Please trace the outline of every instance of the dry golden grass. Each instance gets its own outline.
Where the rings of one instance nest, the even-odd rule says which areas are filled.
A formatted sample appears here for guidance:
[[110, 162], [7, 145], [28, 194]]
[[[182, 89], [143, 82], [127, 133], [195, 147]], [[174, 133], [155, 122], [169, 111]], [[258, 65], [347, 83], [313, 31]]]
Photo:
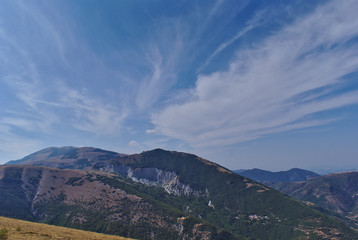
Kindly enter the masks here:
[[85, 231], [61, 227], [38, 223], [29, 222], [10, 218], [0, 217], [0, 230], [4, 228], [8, 229], [8, 240], [26, 240], [31, 239], [36, 240], [46, 240], [50, 239], [65, 240], [123, 240], [128, 239], [128, 238], [119, 237], [119, 236], [108, 235]]

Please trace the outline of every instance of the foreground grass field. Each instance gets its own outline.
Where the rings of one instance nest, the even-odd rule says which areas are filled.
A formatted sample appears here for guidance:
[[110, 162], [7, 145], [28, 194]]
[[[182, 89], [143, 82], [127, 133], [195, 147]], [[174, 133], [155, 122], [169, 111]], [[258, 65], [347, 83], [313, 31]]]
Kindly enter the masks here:
[[108, 235], [85, 231], [67, 228], [38, 223], [29, 222], [10, 218], [0, 217], [0, 231], [4, 229], [8, 231], [8, 240], [23, 240], [28, 239], [45, 240], [49, 239], [66, 240], [81, 240], [85, 239], [96, 240], [124, 240], [129, 238], [118, 237], [118, 236]]

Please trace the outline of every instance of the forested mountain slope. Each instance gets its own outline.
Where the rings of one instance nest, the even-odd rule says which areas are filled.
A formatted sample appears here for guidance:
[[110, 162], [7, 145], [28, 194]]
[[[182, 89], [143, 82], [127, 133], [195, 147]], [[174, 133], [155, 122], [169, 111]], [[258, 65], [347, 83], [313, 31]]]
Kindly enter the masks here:
[[[357, 233], [338, 220], [332, 218], [272, 189], [239, 175], [219, 165], [191, 154], [158, 149], [138, 154], [102, 157], [89, 160], [85, 166], [76, 163], [80, 156], [73, 154], [71, 168], [82, 168], [87, 170], [63, 170], [21, 165], [15, 166], [1, 166], [0, 183], [1, 191], [7, 192], [2, 201], [7, 201], [8, 207], [2, 209], [1, 215], [19, 214], [11, 217], [19, 217], [61, 225], [106, 232], [144, 239], [189, 239], [233, 239], [237, 238], [264, 239], [357, 239]], [[104, 151], [93, 148], [93, 152]], [[41, 161], [36, 161], [36, 165], [41, 165]], [[26, 209], [19, 206], [28, 206]], [[46, 165], [49, 159], [45, 159]]]

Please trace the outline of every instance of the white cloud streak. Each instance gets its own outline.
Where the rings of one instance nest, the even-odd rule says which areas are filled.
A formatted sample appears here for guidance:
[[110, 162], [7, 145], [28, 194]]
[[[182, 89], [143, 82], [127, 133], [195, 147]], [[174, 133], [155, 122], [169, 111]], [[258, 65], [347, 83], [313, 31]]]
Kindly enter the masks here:
[[[183, 69], [194, 64], [193, 62], [201, 53], [202, 49], [206, 49], [208, 43], [218, 38], [223, 28], [231, 22], [239, 12], [247, 5], [247, 1], [238, 1], [235, 5], [234, 9], [230, 9], [228, 16], [218, 16], [221, 11], [226, 10], [225, 1], [219, 0], [207, 9], [203, 8], [193, 9], [188, 13], [170, 18], [166, 18], [155, 21], [150, 32], [150, 41], [145, 50], [144, 59], [150, 72], [140, 79], [139, 86], [136, 96], [136, 105], [140, 111], [147, 110], [152, 110], [152, 107], [158, 103], [164, 98], [168, 98], [167, 93], [172, 91], [173, 86], [181, 80], [178, 77]], [[264, 13], [260, 12], [249, 23], [247, 29], [243, 30], [234, 37], [219, 47], [209, 58], [200, 69], [204, 68], [213, 58], [229, 45], [255, 26], [260, 20]], [[204, 35], [210, 32], [209, 37], [205, 37], [205, 44], [202, 40]], [[213, 23], [216, 29], [211, 28]], [[173, 98], [171, 96], [169, 101]]]
[[75, 90], [63, 85], [58, 87], [60, 95], [59, 103], [61, 107], [66, 109], [74, 113], [72, 116], [73, 126], [77, 129], [90, 132], [95, 133], [99, 135], [105, 135], [118, 134], [120, 130], [122, 123], [126, 116], [126, 112], [114, 106], [104, 103], [98, 99], [94, 99], [86, 95], [85, 91], [81, 92]]
[[219, 45], [219, 46], [207, 59], [203, 65], [199, 68], [198, 72], [199, 72], [207, 66], [213, 59], [215, 57], [229, 46], [242, 37], [251, 30], [257, 27], [261, 24], [264, 17], [267, 17], [265, 11], [261, 11], [255, 15], [246, 25], [244, 29], [241, 30], [234, 36], [225, 42]]
[[[29, 19], [23, 27], [20, 20], [12, 23], [22, 25], [15, 31], [11, 31], [11, 24], [0, 26], [0, 42], [3, 46], [0, 50], [0, 61], [2, 69], [0, 81], [11, 93], [11, 97], [16, 96], [17, 102], [11, 100], [16, 107], [15, 109], [5, 108], [1, 109], [0, 123], [8, 127], [14, 139], [18, 141], [21, 137], [14, 133], [15, 128], [34, 133], [50, 133], [54, 130], [54, 126], [68, 124], [67, 129], [74, 127], [79, 130], [90, 132], [100, 135], [107, 134], [118, 134], [123, 120], [126, 115], [125, 110], [119, 108], [108, 103], [102, 98], [91, 96], [85, 92], [75, 90], [76, 84], [72, 88], [65, 84], [72, 80], [76, 82], [81, 79], [69, 79], [65, 80], [58, 76], [46, 73], [46, 67], [42, 66], [43, 62], [50, 59], [61, 69], [69, 70], [72, 75], [77, 75], [66, 57], [68, 51], [80, 44], [81, 38], [76, 39], [70, 29], [66, 30], [65, 26], [72, 26], [70, 20], [59, 17], [57, 12], [49, 18], [47, 11], [53, 12], [53, 6], [45, 4], [41, 6], [16, 1], [9, 3], [14, 10], [18, 19]], [[99, 60], [90, 52], [82, 57], [91, 56], [89, 62], [98, 67]], [[27, 39], [21, 37], [26, 31], [29, 26], [34, 33]], [[81, 48], [86, 44], [81, 42]], [[47, 41], [42, 42], [43, 38]], [[65, 121], [64, 116], [68, 117]]]
[[137, 141], [133, 140], [131, 140], [128, 144], [129, 147], [139, 147], [140, 145]]
[[358, 48], [356, 43], [350, 40], [358, 36], [358, 19], [356, 15], [358, 8], [358, 2], [353, 0], [345, 1], [332, 1], [325, 5], [319, 7], [309, 15], [304, 17], [265, 40], [262, 45], [256, 48], [238, 51], [236, 59], [232, 61], [228, 70], [214, 73], [210, 75], [200, 75], [197, 80], [195, 90], [189, 90], [190, 98], [187, 102], [169, 106], [159, 113], [153, 115], [152, 120], [156, 133], [185, 141], [193, 146], [203, 147], [228, 145], [259, 138], [268, 134], [326, 124], [335, 119], [323, 119], [317, 117], [317, 113], [342, 107], [351, 104], [358, 104], [358, 91], [338, 93], [335, 92], [343, 81], [345, 75], [358, 70]]
[[180, 70], [183, 58], [186, 53], [184, 36], [185, 34], [182, 24], [178, 19], [172, 19], [170, 20], [166, 19], [165, 21], [161, 20], [156, 27], [152, 34], [154, 39], [149, 41], [148, 45], [145, 51], [145, 62], [149, 71], [140, 81], [138, 85], [139, 85], [135, 100], [137, 108], [141, 111], [146, 111], [152, 107], [166, 92], [170, 90], [177, 80], [177, 75]]
[[[122, 122], [126, 115], [125, 111], [105, 103], [98, 99], [88, 96], [85, 91], [80, 92], [67, 86], [62, 82], [58, 82], [54, 94], [51, 99], [45, 96], [46, 91], [41, 88], [40, 82], [35, 81], [21, 80], [21, 78], [9, 78], [8, 82], [16, 92], [18, 99], [28, 106], [27, 114], [16, 112], [9, 113], [16, 117], [3, 117], [0, 122], [11, 126], [20, 128], [27, 131], [33, 131], [52, 132], [54, 125], [58, 125], [63, 123], [63, 112], [67, 112], [66, 116], [68, 117], [65, 122], [71, 124], [71, 126], [84, 131], [95, 133], [99, 135], [112, 134], [118, 134], [120, 130]], [[60, 110], [61, 114], [57, 114]]]

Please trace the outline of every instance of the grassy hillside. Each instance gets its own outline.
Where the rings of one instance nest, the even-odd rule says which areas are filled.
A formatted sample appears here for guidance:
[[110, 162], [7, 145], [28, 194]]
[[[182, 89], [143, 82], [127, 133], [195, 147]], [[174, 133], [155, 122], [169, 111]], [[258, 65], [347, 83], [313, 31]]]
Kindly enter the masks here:
[[103, 234], [85, 231], [62, 227], [55, 226], [44, 224], [31, 222], [8, 218], [0, 217], [0, 230], [7, 229], [8, 240], [26, 240], [31, 239], [42, 240], [52, 239], [81, 240], [85, 239], [92, 240], [124, 240], [130, 238], [125, 238], [117, 236]]

